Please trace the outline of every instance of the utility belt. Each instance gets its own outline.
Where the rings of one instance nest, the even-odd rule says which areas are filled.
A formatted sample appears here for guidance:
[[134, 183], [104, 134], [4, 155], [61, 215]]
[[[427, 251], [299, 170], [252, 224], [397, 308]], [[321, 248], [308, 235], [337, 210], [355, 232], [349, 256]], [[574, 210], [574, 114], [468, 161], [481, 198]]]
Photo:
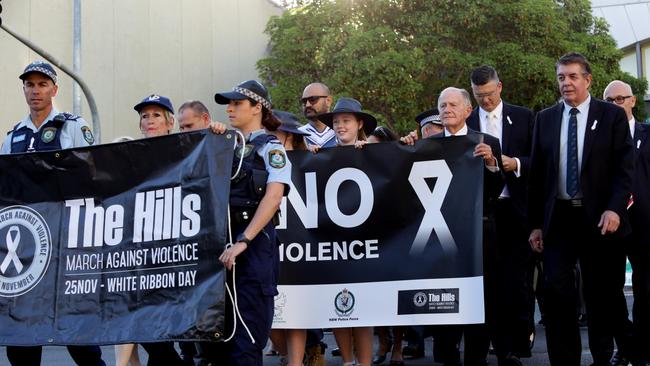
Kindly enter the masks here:
[[[256, 207], [254, 208], [231, 208], [230, 217], [232, 223], [238, 226], [243, 226], [248, 224], [252, 219], [255, 213]], [[272, 218], [271, 221], [275, 227], [281, 222], [279, 220], [279, 211], [277, 211]]]

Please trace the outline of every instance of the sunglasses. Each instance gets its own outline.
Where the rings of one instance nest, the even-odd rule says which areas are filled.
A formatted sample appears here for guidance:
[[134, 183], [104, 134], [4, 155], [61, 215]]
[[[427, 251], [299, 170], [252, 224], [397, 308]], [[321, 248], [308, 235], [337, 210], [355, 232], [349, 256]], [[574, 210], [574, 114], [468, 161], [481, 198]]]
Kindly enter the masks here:
[[319, 99], [328, 97], [326, 96], [310, 96], [308, 97], [304, 97], [300, 99], [300, 103], [303, 105], [304, 105], [309, 101], [312, 105], [316, 103]]
[[617, 104], [622, 104], [626, 101], [625, 100], [632, 97], [632, 95], [628, 96], [617, 96], [613, 98], [609, 97], [605, 100], [611, 103], [614, 102]]

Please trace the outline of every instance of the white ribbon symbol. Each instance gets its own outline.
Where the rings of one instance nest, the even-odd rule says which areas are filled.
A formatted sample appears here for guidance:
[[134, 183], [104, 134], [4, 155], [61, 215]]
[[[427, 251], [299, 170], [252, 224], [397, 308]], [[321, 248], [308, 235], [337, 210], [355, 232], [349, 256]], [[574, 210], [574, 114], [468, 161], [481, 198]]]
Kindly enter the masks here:
[[[18, 226], [11, 226], [7, 233], [6, 239], [6, 243], [8, 251], [7, 255], [0, 266], [0, 271], [4, 274], [12, 261], [18, 273], [22, 272], [23, 266], [16, 252], [20, 241], [20, 230]], [[16, 235], [12, 235], [13, 232]]]

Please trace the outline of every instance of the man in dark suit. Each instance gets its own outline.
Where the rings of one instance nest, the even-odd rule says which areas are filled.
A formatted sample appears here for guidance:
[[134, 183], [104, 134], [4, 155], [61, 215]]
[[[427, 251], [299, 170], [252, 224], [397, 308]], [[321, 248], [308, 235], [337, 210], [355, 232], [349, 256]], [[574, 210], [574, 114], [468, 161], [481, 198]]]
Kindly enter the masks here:
[[496, 241], [493, 256], [485, 259], [493, 260], [496, 271], [491, 279], [495, 282], [489, 286], [495, 293], [496, 302], [492, 306], [497, 326], [490, 332], [500, 364], [517, 364], [515, 359], [530, 356], [529, 337], [532, 332], [530, 315], [530, 309], [535, 305], [532, 290], [532, 274], [534, 270], [533, 252], [527, 242], [528, 237], [526, 184], [531, 146], [534, 115], [529, 109], [506, 103], [501, 98], [502, 84], [495, 69], [490, 66], [484, 65], [473, 70], [470, 77], [473, 95], [478, 104], [467, 120], [467, 124], [471, 129], [489, 134], [499, 139], [502, 155], [506, 184], [496, 203], [495, 213]]
[[[648, 353], [650, 320], [650, 230], [647, 225], [650, 214], [650, 195], [647, 190], [650, 185], [650, 139], [647, 138], [650, 132], [647, 126], [634, 119], [633, 110], [636, 100], [630, 85], [618, 80], [613, 80], [604, 90], [603, 97], [606, 101], [616, 104], [625, 111], [631, 136], [633, 136], [634, 156], [634, 168], [632, 197], [628, 205], [628, 214], [632, 229], [632, 233], [625, 238], [625, 251], [632, 265], [633, 291], [634, 296], [633, 315], [633, 348], [628, 350], [619, 348], [614, 360], [617, 365], [627, 365], [628, 359], [634, 366], [645, 365], [650, 361], [650, 351]], [[619, 270], [619, 284], [622, 290], [625, 282], [625, 262], [621, 260]]]
[[625, 112], [621, 108], [590, 96], [589, 90], [592, 80], [590, 65], [583, 55], [571, 53], [561, 56], [556, 65], [556, 74], [563, 101], [540, 112], [537, 116], [534, 128], [529, 180], [529, 220], [532, 229], [529, 239], [532, 249], [542, 253], [547, 282], [546, 297], [546, 332], [549, 357], [552, 365], [581, 365], [581, 340], [575, 312], [576, 292], [574, 269], [578, 259], [581, 266], [587, 310], [589, 342], [595, 365], [608, 365], [613, 351], [600, 343], [604, 334], [621, 335], [625, 302], [623, 294], [617, 286], [617, 264], [624, 255], [620, 239], [631, 231], [625, 217], [632, 183], [633, 149]]
[[438, 98], [438, 108], [445, 130], [441, 133], [431, 137], [435, 138], [466, 135], [480, 135], [483, 141], [477, 145], [474, 151], [474, 156], [483, 158], [485, 162], [484, 178], [483, 233], [484, 277], [486, 316], [486, 324], [470, 325], [462, 327], [451, 327], [440, 329], [435, 336], [435, 343], [445, 358], [441, 360], [445, 365], [458, 364], [457, 348], [462, 332], [465, 336], [464, 365], [485, 365], [489, 347], [489, 338], [488, 327], [492, 326], [494, 321], [490, 315], [494, 313], [489, 308], [493, 302], [491, 297], [494, 293], [486, 285], [493, 282], [490, 278], [495, 272], [490, 262], [484, 259], [490, 257], [495, 244], [494, 211], [497, 200], [504, 187], [503, 164], [501, 160], [501, 151], [498, 139], [490, 135], [486, 135], [469, 128], [466, 124], [466, 120], [472, 111], [472, 107], [469, 94], [466, 90], [451, 87], [443, 90]]

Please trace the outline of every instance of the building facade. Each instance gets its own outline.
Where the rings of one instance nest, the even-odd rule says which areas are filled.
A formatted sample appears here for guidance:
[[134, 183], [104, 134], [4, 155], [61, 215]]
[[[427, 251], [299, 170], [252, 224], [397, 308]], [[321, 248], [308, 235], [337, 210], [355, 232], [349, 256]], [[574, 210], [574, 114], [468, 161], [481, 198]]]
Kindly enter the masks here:
[[[609, 23], [610, 33], [616, 41], [618, 48], [625, 52], [620, 64], [622, 70], [637, 77], [644, 77], [650, 81], [650, 1], [636, 0], [592, 0], [592, 13], [596, 16], [603, 18]], [[644, 99], [646, 110], [650, 111], [650, 84]]]
[[[243, 80], [258, 78], [255, 63], [267, 53], [268, 36], [263, 32], [270, 17], [281, 14], [283, 9], [270, 0], [82, 0], [81, 5], [81, 19], [80, 73], [94, 94], [101, 119], [101, 142], [109, 142], [119, 136], [140, 137], [138, 118], [133, 106], [149, 94], [156, 93], [170, 97], [175, 108], [188, 99], [199, 99], [208, 106], [215, 120], [225, 121], [225, 109], [215, 104], [213, 97], [216, 91], [228, 90]], [[19, 1], [3, 1], [2, 21], [4, 26], [29, 39], [71, 68], [73, 63], [73, 0], [23, 0]], [[2, 58], [0, 67], [0, 128], [7, 131], [28, 112], [18, 76], [30, 61], [44, 59], [4, 31], [0, 29], [0, 47]], [[60, 90], [54, 105], [61, 111], [73, 111], [73, 80], [58, 69]], [[90, 110], [82, 96], [81, 114], [91, 123]]]

